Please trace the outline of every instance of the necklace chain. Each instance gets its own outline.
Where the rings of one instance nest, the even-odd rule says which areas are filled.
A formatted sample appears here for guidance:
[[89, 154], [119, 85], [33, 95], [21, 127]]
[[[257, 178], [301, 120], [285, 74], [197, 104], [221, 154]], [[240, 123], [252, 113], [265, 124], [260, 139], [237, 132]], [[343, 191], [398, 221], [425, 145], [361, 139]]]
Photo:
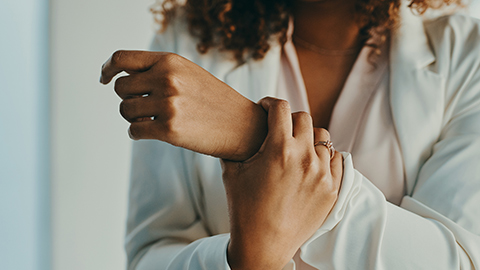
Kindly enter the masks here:
[[304, 40], [296, 35], [292, 36], [295, 38], [295, 43], [309, 50], [319, 54], [326, 55], [335, 56], [339, 56], [352, 55], [357, 53], [359, 48], [359, 47], [343, 50], [331, 50], [322, 48], [309, 42]]

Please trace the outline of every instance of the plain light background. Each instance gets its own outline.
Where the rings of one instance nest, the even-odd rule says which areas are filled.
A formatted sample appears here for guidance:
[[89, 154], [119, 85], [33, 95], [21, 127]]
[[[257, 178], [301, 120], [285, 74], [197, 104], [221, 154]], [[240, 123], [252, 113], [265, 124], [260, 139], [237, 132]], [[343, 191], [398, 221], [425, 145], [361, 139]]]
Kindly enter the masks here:
[[124, 269], [125, 258], [123, 248], [123, 238], [126, 213], [128, 181], [130, 158], [130, 144], [127, 134], [128, 125], [118, 113], [119, 98], [113, 92], [113, 85], [101, 86], [98, 82], [100, 66], [115, 49], [146, 49], [154, 32], [152, 18], [148, 12], [148, 7], [154, 0], [85, 0], [81, 1], [65, 0], [52, 0], [52, 7], [52, 98], [52, 169], [52, 202], [53, 270], [108, 269]]
[[[112, 84], [103, 86], [98, 82], [101, 64], [117, 49], [147, 49], [154, 32], [154, 23], [148, 9], [155, 0], [0, 0], [0, 121], [0, 268], [19, 270], [68, 270], [125, 269], [123, 242], [127, 205], [127, 197], [131, 144], [127, 134], [128, 125], [118, 113], [119, 98], [115, 95]], [[480, 1], [473, 1], [471, 15], [480, 16]]]
[[125, 269], [125, 259], [123, 247], [127, 202], [127, 195], [130, 158], [130, 140], [127, 134], [128, 124], [118, 113], [119, 99], [113, 91], [113, 85], [103, 86], [99, 83], [101, 65], [117, 49], [147, 49], [154, 32], [154, 23], [148, 9], [154, 0], [51, 0], [51, 110], [52, 180], [51, 184], [52, 196], [52, 237], [53, 256], [52, 265], [54, 270], [64, 270]]

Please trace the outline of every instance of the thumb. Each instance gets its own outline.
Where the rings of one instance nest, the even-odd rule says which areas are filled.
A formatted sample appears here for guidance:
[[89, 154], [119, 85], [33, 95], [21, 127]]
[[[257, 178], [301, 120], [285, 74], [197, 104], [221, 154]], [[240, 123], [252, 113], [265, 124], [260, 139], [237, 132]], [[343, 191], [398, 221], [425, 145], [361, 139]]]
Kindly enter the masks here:
[[114, 76], [123, 71], [132, 72], [141, 72], [145, 71], [149, 69], [159, 61], [161, 56], [168, 54], [163, 52], [135, 51], [119, 50], [112, 54], [112, 55], [102, 66], [100, 81], [103, 84], [107, 84], [111, 81]]

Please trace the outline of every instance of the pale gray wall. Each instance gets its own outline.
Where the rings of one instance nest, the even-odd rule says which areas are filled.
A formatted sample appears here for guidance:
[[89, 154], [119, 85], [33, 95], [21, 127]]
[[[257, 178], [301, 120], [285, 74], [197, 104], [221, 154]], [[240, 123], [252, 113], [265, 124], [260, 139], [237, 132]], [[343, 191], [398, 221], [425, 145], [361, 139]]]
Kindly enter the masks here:
[[147, 9], [154, 0], [51, 0], [51, 37], [52, 133], [52, 212], [53, 270], [86, 270], [123, 269], [125, 265], [125, 257], [123, 247], [127, 201], [127, 194], [130, 158], [130, 141], [127, 134], [128, 123], [118, 113], [119, 98], [115, 95], [112, 85], [103, 86], [98, 83], [101, 65], [116, 49], [147, 49], [154, 31], [152, 18]]

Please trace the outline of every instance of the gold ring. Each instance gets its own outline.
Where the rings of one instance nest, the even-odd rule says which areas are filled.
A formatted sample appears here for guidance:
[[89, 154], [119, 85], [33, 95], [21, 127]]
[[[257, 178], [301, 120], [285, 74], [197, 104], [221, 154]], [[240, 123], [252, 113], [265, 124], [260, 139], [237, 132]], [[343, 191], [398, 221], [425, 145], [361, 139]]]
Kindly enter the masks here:
[[318, 141], [314, 143], [314, 147], [321, 145], [326, 146], [330, 153], [330, 159], [332, 159], [333, 158], [335, 154], [335, 150], [333, 146], [333, 143], [329, 140], [325, 141]]

